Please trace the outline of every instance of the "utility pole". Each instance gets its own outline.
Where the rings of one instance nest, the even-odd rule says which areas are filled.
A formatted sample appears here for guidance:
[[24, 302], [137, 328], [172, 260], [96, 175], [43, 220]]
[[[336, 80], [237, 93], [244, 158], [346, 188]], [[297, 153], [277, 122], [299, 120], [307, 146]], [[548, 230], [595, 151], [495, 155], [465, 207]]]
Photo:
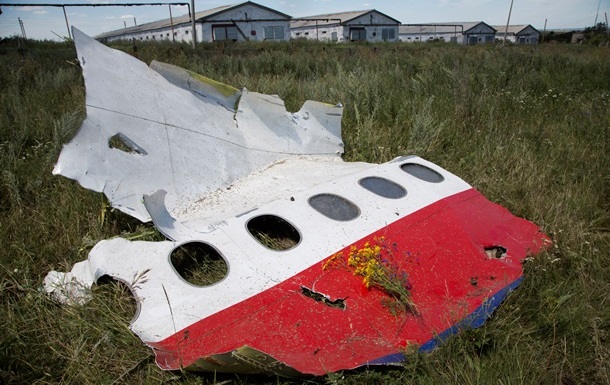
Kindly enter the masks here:
[[135, 16], [133, 19], [134, 23], [134, 26], [137, 26], [136, 20]]
[[68, 33], [68, 38], [70, 39], [72, 38], [71, 35], [69, 24], [66, 11], [65, 6], [62, 6], [63, 11], [65, 20]]
[[601, 0], [599, 0], [598, 3], [596, 14], [594, 25], [594, 27], [597, 27], [597, 22], [598, 18], [599, 10], [601, 4]]
[[548, 19], [545, 19], [544, 28], [542, 36], [542, 42], [544, 42], [544, 37], [546, 32], [547, 22]]
[[196, 36], [195, 17], [195, 4], [194, 0], [191, 0], [191, 17], [192, 37], [192, 47], [195, 48], [196, 46]]
[[25, 39], [27, 39], [26, 33], [23, 22], [20, 18], [18, 18], [18, 22], [19, 22], [22, 34], [22, 37]]
[[170, 18], [171, 30], [172, 40], [175, 44], [174, 26], [173, 21], [172, 11], [171, 8], [171, 4], [168, 4], [168, 6]]
[[511, 13], [512, 13], [513, 1], [515, 0], [511, 0], [511, 2], [508, 17], [505, 31], [503, 43], [503, 47], [506, 44], [508, 29], [510, 21]]

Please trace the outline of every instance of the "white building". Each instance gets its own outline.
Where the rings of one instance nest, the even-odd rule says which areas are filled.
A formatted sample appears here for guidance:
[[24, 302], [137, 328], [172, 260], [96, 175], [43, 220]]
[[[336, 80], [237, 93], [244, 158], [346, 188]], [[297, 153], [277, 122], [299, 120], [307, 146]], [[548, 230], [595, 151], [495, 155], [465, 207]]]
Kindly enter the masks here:
[[[290, 16], [264, 6], [249, 1], [240, 4], [223, 6], [195, 13], [195, 26], [198, 42], [227, 41], [286, 41], [290, 39]], [[189, 14], [153, 22], [109, 32], [96, 36], [99, 41], [132, 40], [132, 39], [146, 41], [155, 40], [192, 41], [192, 28]]]
[[373, 9], [372, 10], [354, 11], [302, 17], [296, 18], [292, 20], [290, 34], [292, 39], [308, 39], [322, 41], [344, 42], [349, 41], [366, 41], [370, 42], [393, 41], [398, 41], [398, 29], [401, 22]]
[[441, 41], [472, 45], [491, 43], [495, 42], [496, 29], [481, 21], [479, 22], [458, 22], [438, 23], [418, 24], [402, 25], [399, 29], [399, 40], [405, 42], [414, 42]]
[[516, 44], [537, 44], [539, 40], [540, 36], [540, 32], [536, 29], [530, 25], [509, 25], [507, 30], [506, 24], [505, 26], [492, 26], [497, 30], [496, 37], [496, 41], [503, 41], [506, 34], [506, 40]]

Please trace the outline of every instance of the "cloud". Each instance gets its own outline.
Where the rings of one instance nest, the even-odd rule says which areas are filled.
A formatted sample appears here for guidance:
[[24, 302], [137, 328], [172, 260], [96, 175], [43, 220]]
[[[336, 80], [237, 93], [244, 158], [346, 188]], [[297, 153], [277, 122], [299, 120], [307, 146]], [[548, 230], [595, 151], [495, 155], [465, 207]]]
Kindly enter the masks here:
[[136, 16], [129, 14], [125, 15], [120, 16], [121, 19], [132, 19]]
[[37, 10], [33, 11], [34, 14], [41, 15], [49, 13], [47, 12], [49, 11], [41, 10]]
[[490, 0], [441, 0], [440, 2], [440, 6], [443, 7], [449, 7], [462, 8], [476, 6], [481, 6], [486, 3], [490, 3]]
[[24, 6], [22, 7], [16, 7], [16, 11], [27, 12], [31, 12], [42, 11], [43, 9], [43, 7], [39, 6]]

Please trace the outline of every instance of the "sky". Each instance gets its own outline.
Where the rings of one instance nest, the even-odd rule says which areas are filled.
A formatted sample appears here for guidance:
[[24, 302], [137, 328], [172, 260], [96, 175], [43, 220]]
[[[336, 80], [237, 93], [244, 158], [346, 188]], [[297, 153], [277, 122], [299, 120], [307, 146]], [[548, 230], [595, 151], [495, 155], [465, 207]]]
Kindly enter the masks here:
[[[506, 25], [511, 0], [378, 0], [254, 0], [257, 3], [294, 17], [300, 17], [345, 11], [375, 9], [405, 24], [477, 21], [483, 21], [490, 25]], [[544, 30], [546, 20], [546, 29], [581, 29], [594, 25], [596, 18], [598, 22], [605, 22], [606, 18], [605, 14], [610, 14], [610, 0], [513, 0], [510, 24], [530, 24], [540, 31]], [[90, 36], [130, 26], [169, 18], [169, 5], [160, 6], [65, 7], [68, 22]], [[63, 9], [59, 7], [37, 6], [0, 6], [0, 38], [21, 35], [20, 19], [27, 38], [58, 40], [68, 35]], [[190, 0], [0, 0], [0, 4], [102, 4], [160, 2], [183, 2], [190, 3]], [[244, 2], [239, 0], [195, 0], [195, 11], [202, 11], [224, 5], [237, 4]], [[171, 6], [172, 16], [179, 16], [188, 13], [186, 6]]]

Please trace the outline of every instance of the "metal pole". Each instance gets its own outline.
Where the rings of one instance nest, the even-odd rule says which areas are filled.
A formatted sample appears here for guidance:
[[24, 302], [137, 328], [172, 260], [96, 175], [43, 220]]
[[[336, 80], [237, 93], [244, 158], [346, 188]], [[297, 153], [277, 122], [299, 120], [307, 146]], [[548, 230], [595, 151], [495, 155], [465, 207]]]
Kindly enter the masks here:
[[171, 5], [168, 4], [169, 11], [170, 17], [171, 32], [172, 36], [172, 40], [175, 44], [174, 26], [173, 22], [173, 18], [172, 14]]
[[547, 23], [547, 19], [545, 19], [544, 29], [543, 31], [542, 38], [542, 42], [544, 42], [544, 38], [546, 31]]
[[62, 6], [63, 11], [65, 19], [67, 29], [68, 33], [68, 38], [71, 39], [72, 39], [70, 30], [67, 16], [65, 6]]
[[25, 39], [27, 39], [27, 37], [23, 22], [19, 17], [18, 19], [22, 33], [22, 37]]
[[597, 27], [597, 22], [598, 18], [599, 10], [601, 4], [601, 0], [599, 0], [598, 4], [595, 18], [594, 27]]
[[196, 46], [196, 36], [195, 17], [195, 4], [194, 0], [191, 0], [191, 17], [192, 37], [192, 47], [195, 48]]
[[515, 0], [511, 0], [511, 3], [508, 16], [505, 32], [504, 37], [503, 46], [505, 45], [507, 37], [508, 29], [510, 21], [511, 13], [512, 13], [513, 1]]

